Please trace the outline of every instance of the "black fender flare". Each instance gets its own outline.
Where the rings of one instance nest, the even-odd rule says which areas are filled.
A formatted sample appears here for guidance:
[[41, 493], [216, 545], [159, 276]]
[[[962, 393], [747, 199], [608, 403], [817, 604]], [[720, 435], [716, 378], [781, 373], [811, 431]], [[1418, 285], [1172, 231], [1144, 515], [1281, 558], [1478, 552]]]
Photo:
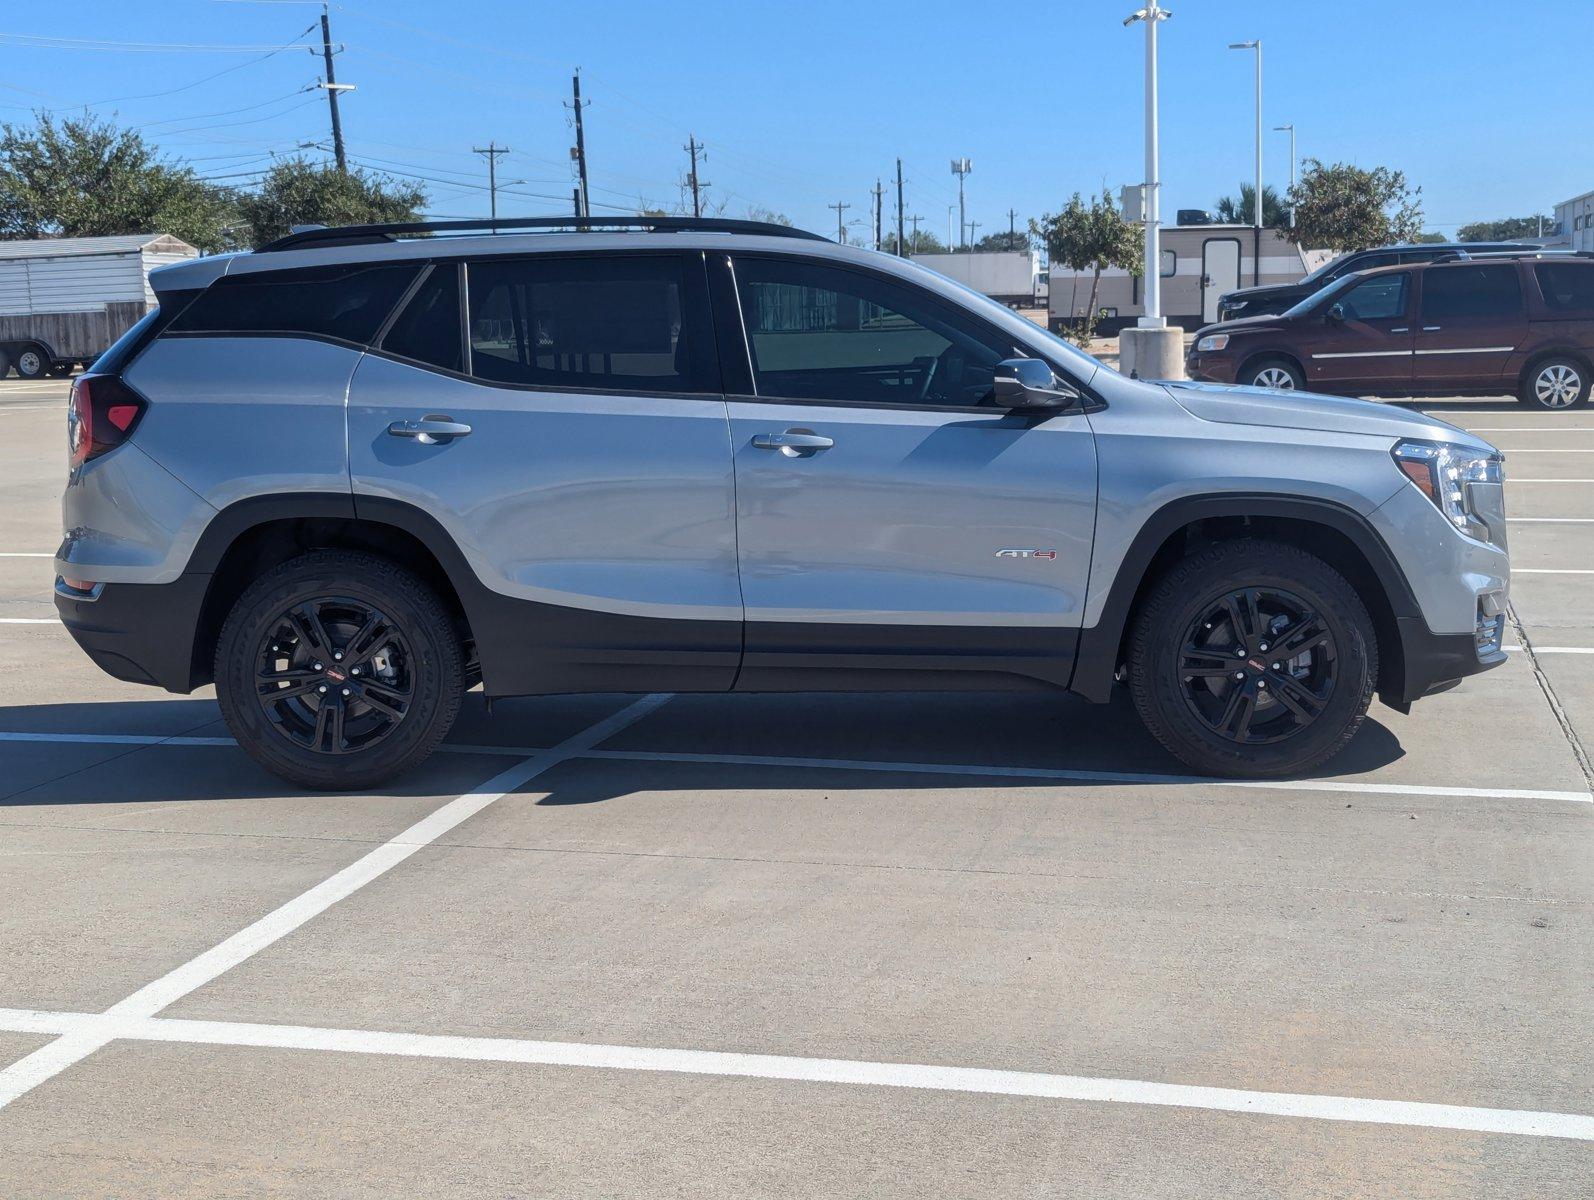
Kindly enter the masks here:
[[1364, 516], [1345, 506], [1322, 499], [1262, 493], [1224, 493], [1176, 499], [1155, 512], [1138, 531], [1118, 568], [1099, 619], [1094, 626], [1082, 629], [1070, 690], [1098, 703], [1109, 700], [1125, 631], [1153, 558], [1170, 537], [1194, 522], [1219, 518], [1282, 518], [1322, 525], [1350, 539], [1379, 581], [1395, 619], [1421, 618], [1421, 612], [1406, 576], [1383, 539]]

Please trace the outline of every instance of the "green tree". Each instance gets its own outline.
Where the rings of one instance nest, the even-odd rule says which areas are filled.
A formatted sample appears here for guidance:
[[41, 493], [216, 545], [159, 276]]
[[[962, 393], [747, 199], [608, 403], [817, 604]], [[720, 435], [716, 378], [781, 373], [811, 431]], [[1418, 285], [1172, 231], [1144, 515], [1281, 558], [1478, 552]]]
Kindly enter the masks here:
[[1028, 232], [1016, 230], [1012, 232], [1003, 231], [989, 234], [979, 239], [974, 248], [976, 251], [995, 252], [1028, 251], [1033, 247]]
[[161, 159], [138, 132], [89, 116], [59, 120], [41, 111], [32, 126], [0, 124], [0, 237], [89, 236], [135, 233], [167, 233], [209, 252], [232, 247], [230, 228], [235, 216], [232, 194], [203, 181], [192, 170]]
[[1511, 240], [1539, 237], [1541, 227], [1545, 230], [1552, 228], [1554, 223], [1553, 218], [1546, 216], [1528, 216], [1470, 223], [1460, 227], [1456, 240], [1463, 242]]
[[1413, 237], [1412, 242], [1420, 244], [1438, 244], [1450, 241], [1443, 233], [1435, 231], [1425, 231]]
[[793, 221], [783, 213], [761, 205], [750, 205], [747, 211], [747, 220], [793, 227]]
[[[1125, 220], [1106, 189], [1086, 206], [1080, 193], [1075, 192], [1061, 213], [1044, 215], [1039, 221], [1030, 220], [1030, 234], [1047, 248], [1053, 271], [1059, 263], [1075, 273], [1076, 292], [1078, 274], [1088, 270], [1092, 271], [1091, 289], [1084, 316], [1071, 325], [1071, 336], [1082, 345], [1089, 342], [1098, 320], [1097, 303], [1101, 273], [1108, 268], [1123, 268], [1138, 278], [1143, 272], [1142, 227]], [[1071, 304], [1071, 314], [1077, 302], [1077, 294]]]
[[[1215, 201], [1214, 214], [1221, 223], [1250, 225], [1254, 223], [1254, 185], [1242, 183], [1239, 187], [1239, 197], [1224, 196]], [[1284, 200], [1273, 186], [1265, 184], [1263, 190], [1263, 223], [1266, 228], [1281, 228], [1288, 225], [1289, 215]]]
[[255, 191], [239, 196], [238, 210], [249, 227], [249, 240], [257, 247], [288, 233], [294, 225], [315, 224], [331, 226], [418, 220], [428, 200], [423, 188], [353, 168], [346, 174], [327, 164], [315, 162], [301, 156], [277, 161]]
[[1403, 172], [1384, 167], [1366, 169], [1343, 163], [1326, 166], [1317, 159], [1306, 159], [1303, 176], [1289, 194], [1291, 221], [1288, 227], [1290, 238], [1303, 247], [1350, 251], [1412, 241], [1422, 233], [1421, 188], [1411, 189]]

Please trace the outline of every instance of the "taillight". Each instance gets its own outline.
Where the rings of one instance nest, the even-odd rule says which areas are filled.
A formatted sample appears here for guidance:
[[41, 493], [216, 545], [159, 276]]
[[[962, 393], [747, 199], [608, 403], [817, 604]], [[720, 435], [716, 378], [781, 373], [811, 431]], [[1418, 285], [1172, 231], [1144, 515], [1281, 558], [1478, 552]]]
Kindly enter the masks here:
[[72, 384], [68, 413], [69, 466], [74, 468], [117, 447], [128, 439], [147, 406], [145, 401], [115, 374], [82, 375]]

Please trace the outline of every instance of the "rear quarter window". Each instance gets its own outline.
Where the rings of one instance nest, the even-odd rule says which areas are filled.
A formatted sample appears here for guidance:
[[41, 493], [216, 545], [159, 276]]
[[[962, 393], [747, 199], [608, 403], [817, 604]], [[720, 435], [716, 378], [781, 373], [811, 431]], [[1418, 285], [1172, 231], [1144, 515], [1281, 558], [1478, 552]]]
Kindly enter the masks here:
[[378, 266], [356, 265], [250, 273], [222, 277], [192, 303], [169, 327], [172, 333], [310, 334], [364, 345], [377, 333], [421, 267], [416, 263]]
[[1538, 263], [1533, 267], [1546, 306], [1554, 312], [1594, 315], [1594, 262], [1582, 263]]

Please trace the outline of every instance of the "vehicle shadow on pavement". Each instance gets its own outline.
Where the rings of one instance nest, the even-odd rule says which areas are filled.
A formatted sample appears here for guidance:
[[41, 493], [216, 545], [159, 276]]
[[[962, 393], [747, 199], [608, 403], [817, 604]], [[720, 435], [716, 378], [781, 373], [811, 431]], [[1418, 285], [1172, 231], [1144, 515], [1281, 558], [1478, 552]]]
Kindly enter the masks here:
[[[1185, 780], [1192, 772], [1150, 739], [1125, 697], [1098, 706], [1070, 696], [1039, 693], [826, 694], [683, 695], [600, 746], [602, 751], [649, 756], [749, 756], [762, 759], [833, 760], [900, 765], [901, 770], [826, 770], [827, 787], [928, 787], [949, 787], [960, 776], [983, 787], [1091, 786], [1099, 780], [980, 774], [979, 768], [1120, 773]], [[94, 742], [92, 737], [228, 737], [214, 702], [206, 699], [0, 706], [0, 733], [89, 735], [84, 741], [0, 740], [0, 806], [281, 797], [300, 793], [228, 746]], [[449, 742], [466, 753], [438, 753], [416, 772], [380, 788], [381, 796], [423, 795], [468, 786], [483, 767], [467, 746], [536, 753], [604, 714], [591, 712], [596, 697], [569, 697], [569, 705], [584, 710], [573, 723], [557, 696], [497, 701], [490, 717], [480, 692], [468, 696]], [[1393, 732], [1370, 716], [1345, 752], [1308, 777], [1353, 776], [1373, 772], [1405, 756]], [[543, 803], [591, 803], [609, 797], [591, 789], [563, 787]], [[800, 763], [754, 764], [782, 775], [769, 786], [789, 786], [788, 772], [814, 769]], [[468, 760], [473, 779], [458, 783], [459, 772]], [[628, 698], [607, 697], [610, 712]], [[942, 770], [916, 772], [915, 765]]]

